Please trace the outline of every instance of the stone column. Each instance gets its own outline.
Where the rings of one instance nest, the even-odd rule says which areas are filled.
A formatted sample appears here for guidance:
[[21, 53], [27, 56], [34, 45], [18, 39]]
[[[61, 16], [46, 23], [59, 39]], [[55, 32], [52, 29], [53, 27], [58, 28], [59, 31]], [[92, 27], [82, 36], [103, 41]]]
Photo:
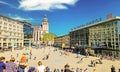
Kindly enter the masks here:
[[1, 38], [1, 46], [3, 49], [3, 38]]
[[39, 29], [38, 31], [38, 42], [39, 40], [40, 36], [39, 33]]

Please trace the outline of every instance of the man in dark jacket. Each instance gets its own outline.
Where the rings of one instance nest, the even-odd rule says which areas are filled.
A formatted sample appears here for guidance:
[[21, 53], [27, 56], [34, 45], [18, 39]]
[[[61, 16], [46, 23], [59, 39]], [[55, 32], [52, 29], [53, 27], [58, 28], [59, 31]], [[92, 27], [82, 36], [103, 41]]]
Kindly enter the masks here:
[[112, 72], [116, 72], [115, 69], [115, 68], [112, 64], [111, 71]]
[[65, 68], [64, 71], [65, 72], [73, 72], [69, 69], [69, 65], [67, 64], [63, 67]]

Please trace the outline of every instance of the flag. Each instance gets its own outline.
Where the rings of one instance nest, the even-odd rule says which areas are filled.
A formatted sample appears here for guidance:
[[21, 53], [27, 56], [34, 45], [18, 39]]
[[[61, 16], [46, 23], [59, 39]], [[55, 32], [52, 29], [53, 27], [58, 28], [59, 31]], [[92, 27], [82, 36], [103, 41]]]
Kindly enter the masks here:
[[112, 13], [107, 15], [107, 19], [113, 18], [112, 17]]

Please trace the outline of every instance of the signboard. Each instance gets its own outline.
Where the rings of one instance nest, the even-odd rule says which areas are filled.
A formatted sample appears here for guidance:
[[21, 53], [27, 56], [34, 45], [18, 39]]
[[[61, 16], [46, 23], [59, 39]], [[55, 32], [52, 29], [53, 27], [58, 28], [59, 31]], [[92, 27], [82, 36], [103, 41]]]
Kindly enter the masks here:
[[113, 18], [112, 17], [112, 13], [107, 15], [107, 19]]

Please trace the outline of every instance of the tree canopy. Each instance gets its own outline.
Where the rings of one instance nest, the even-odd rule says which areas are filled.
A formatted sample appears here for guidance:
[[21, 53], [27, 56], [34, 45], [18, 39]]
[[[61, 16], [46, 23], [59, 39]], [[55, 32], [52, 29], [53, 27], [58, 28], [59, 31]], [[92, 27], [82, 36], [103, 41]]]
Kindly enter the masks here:
[[50, 41], [54, 40], [55, 35], [51, 33], [45, 33], [43, 36], [43, 41]]

